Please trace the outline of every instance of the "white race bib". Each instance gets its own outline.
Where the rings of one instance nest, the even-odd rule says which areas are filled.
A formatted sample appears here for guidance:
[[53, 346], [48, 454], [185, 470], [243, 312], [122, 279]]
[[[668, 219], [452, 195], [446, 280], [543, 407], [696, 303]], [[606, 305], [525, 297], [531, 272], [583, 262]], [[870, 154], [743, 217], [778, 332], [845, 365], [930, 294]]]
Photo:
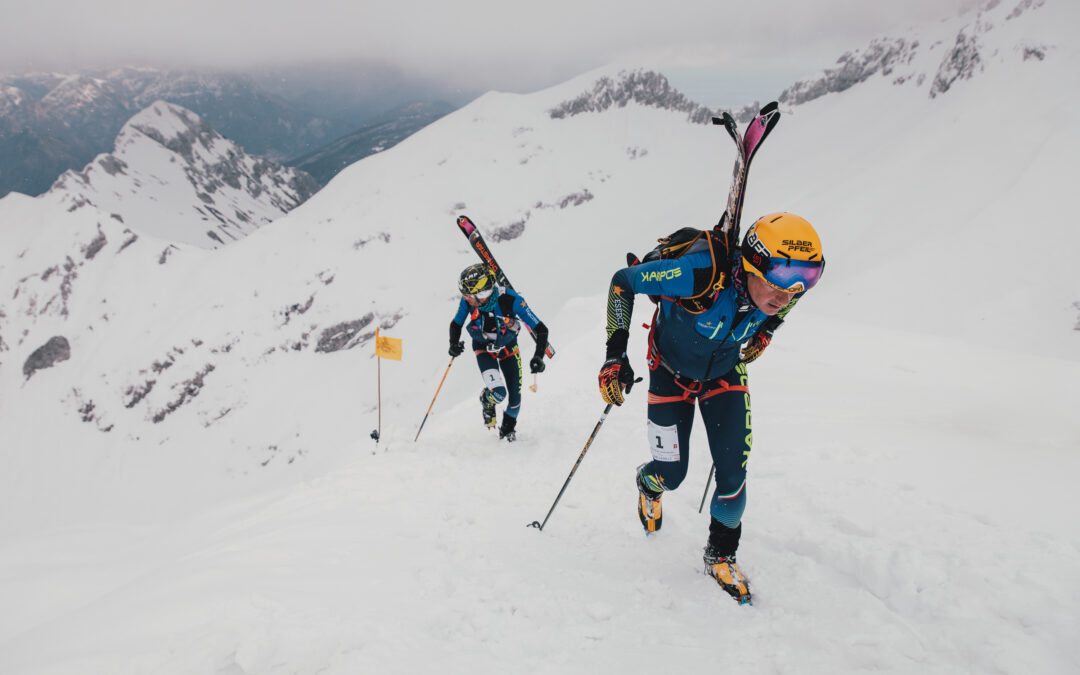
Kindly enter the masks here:
[[656, 461], [671, 462], [680, 462], [680, 450], [677, 427], [676, 425], [668, 426], [658, 426], [649, 419], [647, 427], [652, 456]]

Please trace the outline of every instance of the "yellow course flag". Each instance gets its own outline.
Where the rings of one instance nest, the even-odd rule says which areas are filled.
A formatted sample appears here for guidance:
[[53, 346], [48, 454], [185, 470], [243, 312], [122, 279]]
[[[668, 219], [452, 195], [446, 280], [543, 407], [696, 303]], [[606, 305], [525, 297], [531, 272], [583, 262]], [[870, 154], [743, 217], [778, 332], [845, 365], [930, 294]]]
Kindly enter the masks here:
[[375, 352], [378, 358], [397, 360], [402, 360], [402, 340], [400, 339], [380, 336], [378, 329], [376, 329]]

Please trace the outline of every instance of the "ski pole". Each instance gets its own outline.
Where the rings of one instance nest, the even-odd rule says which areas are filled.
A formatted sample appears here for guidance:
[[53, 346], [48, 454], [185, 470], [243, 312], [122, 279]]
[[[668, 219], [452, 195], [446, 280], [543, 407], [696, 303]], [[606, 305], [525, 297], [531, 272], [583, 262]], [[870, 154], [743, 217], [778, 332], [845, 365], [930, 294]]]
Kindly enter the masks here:
[[416, 435], [414, 438], [414, 442], [416, 442], [429, 415], [449, 371], [454, 361], [455, 357], [451, 357], [450, 361], [437, 389], [430, 405], [423, 419]]
[[[614, 404], [609, 403], [606, 406], [600, 418], [597, 422], [577, 460], [542, 523], [535, 521], [527, 525], [542, 531], [555, 508], [568, 486], [571, 479], [581, 463], [586, 453]], [[628, 395], [633, 383], [627, 384], [626, 391]], [[640, 382], [642, 378], [638, 378], [633, 382]]]
[[712, 481], [714, 470], [715, 472], [715, 463], [713, 463], [710, 469], [705, 488], [699, 508], [699, 514], [702, 512], [703, 506], [705, 502], [709, 487]]
[[543, 522], [534, 521], [527, 526], [534, 527], [542, 531], [555, 507], [561, 498], [567, 488], [569, 483], [606, 418], [614, 404], [609, 403], [606, 406], [600, 418], [597, 422], [594, 428], [578, 458], [547, 514]]

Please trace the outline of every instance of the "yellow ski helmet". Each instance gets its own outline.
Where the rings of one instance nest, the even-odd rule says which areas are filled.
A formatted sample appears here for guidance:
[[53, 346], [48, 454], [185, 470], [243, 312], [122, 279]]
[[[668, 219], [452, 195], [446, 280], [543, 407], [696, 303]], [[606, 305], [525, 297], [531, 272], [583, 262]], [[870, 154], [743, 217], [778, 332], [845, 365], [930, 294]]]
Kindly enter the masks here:
[[803, 292], [813, 287], [821, 277], [825, 264], [819, 237], [808, 221], [796, 215], [784, 212], [769, 214], [758, 219], [747, 231], [741, 247], [744, 271], [760, 278], [770, 286], [778, 290], [795, 293]]

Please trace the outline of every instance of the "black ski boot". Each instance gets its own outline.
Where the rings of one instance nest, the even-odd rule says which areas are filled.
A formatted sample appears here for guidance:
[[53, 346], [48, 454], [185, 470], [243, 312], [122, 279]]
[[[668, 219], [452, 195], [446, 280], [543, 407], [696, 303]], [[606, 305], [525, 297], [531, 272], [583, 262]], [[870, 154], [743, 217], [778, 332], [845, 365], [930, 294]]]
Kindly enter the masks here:
[[504, 414], [502, 422], [499, 431], [499, 438], [507, 440], [509, 442], [514, 442], [516, 439], [516, 418]]
[[748, 582], [737, 566], [735, 554], [741, 534], [741, 524], [735, 528], [729, 528], [713, 518], [710, 523], [710, 534], [704, 553], [705, 574], [711, 577], [730, 595], [740, 604], [751, 604], [751, 595]]
[[492, 393], [485, 387], [481, 393], [479, 399], [482, 405], [482, 412], [484, 424], [488, 429], [494, 430], [496, 423], [496, 401]]

